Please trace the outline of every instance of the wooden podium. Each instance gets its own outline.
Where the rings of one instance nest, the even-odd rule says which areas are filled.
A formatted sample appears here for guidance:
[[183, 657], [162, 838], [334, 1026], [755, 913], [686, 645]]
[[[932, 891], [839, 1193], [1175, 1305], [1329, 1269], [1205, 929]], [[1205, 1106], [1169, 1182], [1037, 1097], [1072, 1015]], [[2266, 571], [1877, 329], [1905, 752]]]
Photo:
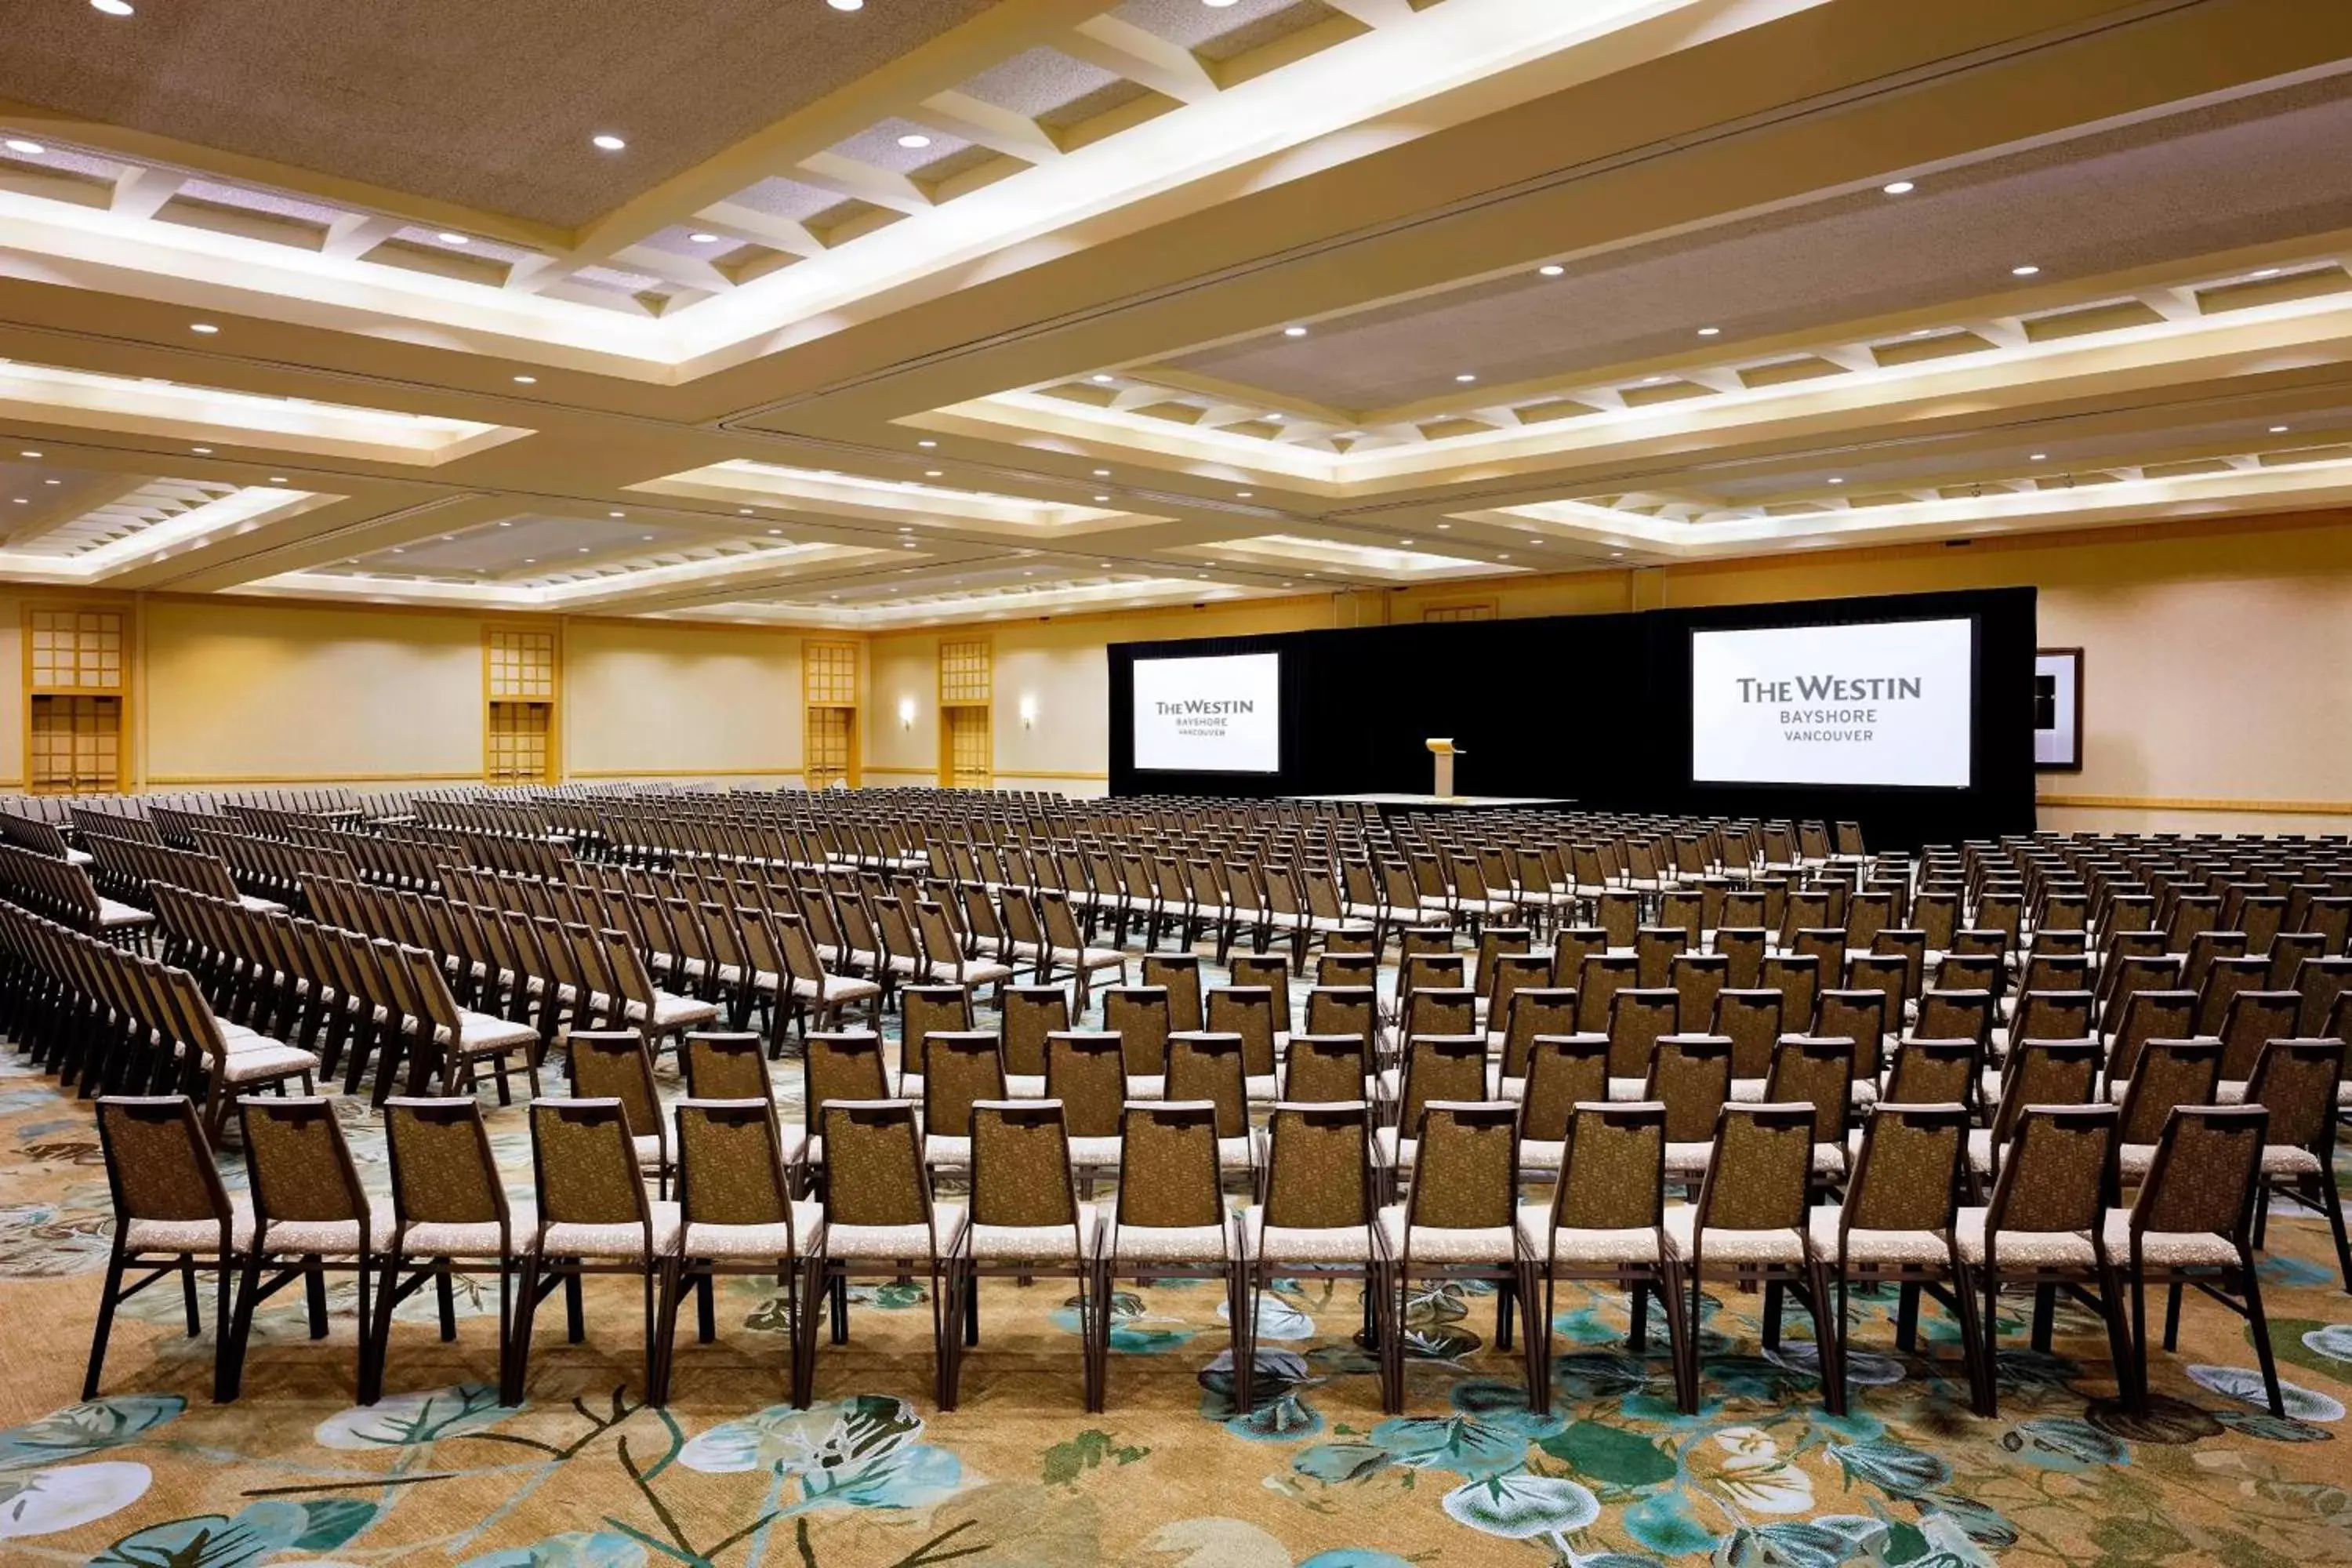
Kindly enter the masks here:
[[1431, 738], [1424, 743], [1433, 755], [1433, 793], [1440, 801], [1455, 799], [1454, 772], [1454, 757], [1462, 753], [1450, 738]]

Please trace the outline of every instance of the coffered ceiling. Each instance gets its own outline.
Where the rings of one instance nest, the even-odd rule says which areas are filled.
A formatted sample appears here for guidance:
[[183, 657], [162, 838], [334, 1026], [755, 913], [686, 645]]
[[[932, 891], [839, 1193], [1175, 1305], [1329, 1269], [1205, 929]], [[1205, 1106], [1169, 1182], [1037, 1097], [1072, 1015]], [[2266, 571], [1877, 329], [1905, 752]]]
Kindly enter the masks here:
[[0, 577], [73, 585], [831, 626], [898, 626], [2342, 504], [2352, 485], [2352, 8], [2283, 0], [689, 0], [657, 7], [572, 0], [320, 10], [311, 2], [21, 0], [0, 65]]

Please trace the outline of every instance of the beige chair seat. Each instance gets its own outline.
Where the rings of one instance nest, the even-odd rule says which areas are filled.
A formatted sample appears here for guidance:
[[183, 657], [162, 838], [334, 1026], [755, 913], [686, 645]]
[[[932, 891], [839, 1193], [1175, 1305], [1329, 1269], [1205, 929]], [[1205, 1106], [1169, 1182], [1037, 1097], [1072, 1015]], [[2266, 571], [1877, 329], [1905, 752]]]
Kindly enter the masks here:
[[1519, 1145], [1518, 1163], [1522, 1178], [1556, 1177], [1561, 1170], [1567, 1144], [1561, 1141], [1523, 1140]]
[[1048, 960], [1054, 965], [1074, 965], [1087, 971], [1114, 967], [1124, 968], [1129, 957], [1121, 950], [1088, 947], [1078, 949], [1055, 946], [1049, 950]]
[[1046, 1098], [1045, 1075], [1019, 1074], [1007, 1076], [1005, 1082], [1005, 1097], [1009, 1100], [1041, 1100]]
[[1252, 1259], [1264, 1259], [1276, 1263], [1360, 1264], [1379, 1258], [1378, 1239], [1371, 1226], [1317, 1227], [1265, 1226], [1262, 1209], [1255, 1206], [1243, 1213], [1244, 1255]]
[[1120, 1262], [1150, 1263], [1211, 1262], [1224, 1260], [1230, 1256], [1232, 1244], [1231, 1226], [1222, 1224], [1214, 1226], [1115, 1226], [1110, 1251], [1114, 1270]]
[[[2089, 1232], [2011, 1231], [2000, 1234], [1996, 1261], [2003, 1267], [2091, 1268], [2096, 1264], [2097, 1255]], [[1986, 1261], [1988, 1209], [1966, 1206], [1958, 1213], [1957, 1237], [1963, 1261], [1974, 1268]]]
[[[1056, 1260], [1092, 1260], [1098, 1247], [1102, 1227], [1096, 1204], [1078, 1204], [1076, 1226], [1065, 1225], [1027, 1226], [975, 1224], [963, 1226], [968, 1255], [977, 1261]], [[942, 1231], [941, 1248], [943, 1255], [954, 1237]], [[956, 1208], [959, 1224], [963, 1218], [959, 1205], [942, 1205]]]
[[955, 1226], [961, 1223], [961, 1205], [940, 1203], [934, 1205], [931, 1228], [919, 1223], [887, 1226], [828, 1223], [823, 1230], [822, 1249], [827, 1258], [855, 1261], [927, 1261], [933, 1254], [936, 1237], [951, 1237]]
[[790, 1259], [821, 1233], [823, 1226], [822, 1205], [803, 1199], [792, 1204], [793, 1225], [735, 1225], [698, 1222], [686, 1226], [681, 1249], [685, 1258], [733, 1260]]
[[968, 1169], [971, 1162], [971, 1139], [966, 1137], [927, 1133], [923, 1141], [923, 1155], [926, 1165], [934, 1168]]
[[98, 922], [102, 929], [116, 929], [150, 924], [157, 919], [152, 912], [102, 897], [99, 899]]
[[2152, 1169], [2158, 1145], [2151, 1143], [2123, 1143], [2117, 1149], [2117, 1163], [2119, 1174], [2127, 1180], [2144, 1180]]
[[1165, 1078], [1160, 1075], [1128, 1075], [1125, 1079], [1125, 1094], [1129, 1100], [1161, 1100], [1165, 1098]]
[[488, 1015], [467, 1011], [460, 1015], [460, 1038], [457, 1044], [458, 1054], [467, 1057], [496, 1054], [535, 1045], [538, 1039], [537, 1030], [527, 1025], [518, 1024]]
[[957, 962], [935, 962], [928, 966], [929, 979], [937, 984], [979, 986], [995, 984], [1010, 980], [1013, 972], [1009, 965], [990, 960], [974, 959]]
[[[643, 1259], [647, 1257], [647, 1227], [635, 1223], [602, 1224], [566, 1222], [549, 1225], [537, 1239], [537, 1248], [542, 1256], [590, 1258]], [[684, 1226], [679, 1205], [671, 1202], [649, 1201], [651, 1256], [656, 1259], [677, 1256]]]
[[[2236, 1268], [2241, 1261], [2237, 1249], [2229, 1239], [2212, 1232], [2159, 1232], [2151, 1230], [2143, 1234], [2141, 1256], [2143, 1262], [2175, 1268]], [[2108, 1254], [2119, 1266], [2127, 1267], [2131, 1257], [2131, 1215], [2126, 1210], [2109, 1210], [2104, 1221], [2104, 1238]]]
[[1769, 1079], [1758, 1077], [1734, 1078], [1730, 1082], [1729, 1100], [1735, 1103], [1761, 1103], [1765, 1101]]
[[260, 913], [284, 912], [287, 906], [280, 902], [250, 895], [239, 895], [237, 900], [240, 907], [248, 912]]
[[1401, 1129], [1394, 1127], [1380, 1127], [1373, 1130], [1373, 1157], [1377, 1164], [1402, 1173], [1409, 1173], [1414, 1166], [1419, 1141], [1401, 1137]]
[[2310, 1150], [2297, 1145], [2267, 1144], [2263, 1149], [2260, 1173], [2266, 1176], [2306, 1176], [2322, 1174], [2325, 1168], [2316, 1155]]
[[879, 994], [880, 987], [877, 983], [854, 977], [825, 973], [812, 980], [795, 979], [792, 985], [793, 995], [803, 1000], [817, 1000], [828, 1004], [861, 1001]]
[[1244, 1080], [1245, 1098], [1253, 1103], [1265, 1104], [1275, 1101], [1279, 1096], [1279, 1081], [1276, 1074], [1248, 1076]]
[[[402, 1252], [408, 1257], [495, 1258], [501, 1255], [499, 1230], [496, 1222], [422, 1221], [411, 1224], [400, 1240]], [[535, 1210], [529, 1203], [510, 1204], [509, 1235], [517, 1250], [526, 1247], [536, 1226]]]
[[1381, 1241], [1393, 1259], [1449, 1264], [1508, 1264], [1517, 1260], [1517, 1231], [1512, 1226], [1460, 1228], [1417, 1226], [1407, 1231], [1405, 1205], [1383, 1206], [1376, 1217]]
[[[362, 1221], [355, 1218], [343, 1220], [280, 1220], [272, 1222], [257, 1238], [271, 1255], [305, 1254], [340, 1258], [355, 1257], [361, 1249]], [[381, 1238], [383, 1228], [376, 1224], [373, 1203], [368, 1207], [367, 1235], [372, 1241]]]
[[[127, 1225], [123, 1239], [127, 1250], [132, 1253], [218, 1254], [221, 1244], [221, 1229], [217, 1222], [210, 1218], [189, 1220], [131, 1219]], [[249, 1196], [242, 1193], [230, 1194], [231, 1215], [229, 1250], [241, 1255], [251, 1247], [255, 1225]]]
[[[667, 1032], [708, 1023], [718, 1017], [718, 1008], [712, 1004], [657, 991], [653, 998], [651, 1024], [656, 1032]], [[625, 1010], [628, 1017], [640, 1023], [646, 1020], [646, 1005], [635, 1001], [628, 1003]]]
[[1074, 1166], [1115, 1170], [1120, 1163], [1124, 1140], [1118, 1135], [1101, 1136], [1074, 1136], [1069, 1139], [1070, 1156]]
[[1517, 1212], [1517, 1226], [1523, 1252], [1539, 1261], [1556, 1260], [1558, 1266], [1599, 1266], [1663, 1262], [1660, 1231], [1647, 1226], [1599, 1228], [1562, 1227], [1553, 1234], [1549, 1204], [1522, 1204]]
[[1225, 1175], [1248, 1173], [1255, 1170], [1258, 1161], [1257, 1139], [1254, 1134], [1245, 1132], [1236, 1137], [1217, 1139], [1220, 1173]]
[[[1948, 1264], [1952, 1253], [1946, 1238], [1933, 1231], [1864, 1228], [1857, 1226], [1845, 1235], [1845, 1257], [1853, 1263], [1936, 1266]], [[1816, 1255], [1834, 1262], [1839, 1254], [1842, 1209], [1834, 1205], [1814, 1206], [1808, 1217], [1808, 1232]]]
[[1670, 1142], [1664, 1145], [1664, 1163], [1667, 1177], [1702, 1177], [1710, 1165], [1714, 1148], [1714, 1143], [1710, 1141]]
[[1678, 1257], [1688, 1258], [1697, 1255], [1704, 1260], [1742, 1264], [1801, 1264], [1806, 1258], [1806, 1237], [1794, 1227], [1749, 1230], [1708, 1226], [1703, 1237], [1697, 1236], [1697, 1209], [1691, 1205], [1675, 1205], [1664, 1211], [1664, 1221], [1669, 1243]]
[[320, 1060], [315, 1053], [255, 1037], [257, 1043], [236, 1046], [216, 1062], [215, 1069], [224, 1082], [232, 1085], [270, 1080], [305, 1072], [316, 1072]]

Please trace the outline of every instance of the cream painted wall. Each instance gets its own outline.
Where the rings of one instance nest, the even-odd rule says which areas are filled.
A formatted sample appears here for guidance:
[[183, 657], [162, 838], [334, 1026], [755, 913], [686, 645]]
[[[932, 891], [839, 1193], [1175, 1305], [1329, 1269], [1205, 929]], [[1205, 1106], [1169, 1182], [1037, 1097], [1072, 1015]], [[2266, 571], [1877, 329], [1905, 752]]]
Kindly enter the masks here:
[[154, 599], [144, 605], [141, 661], [144, 669], [144, 779], [157, 789], [239, 783], [479, 779], [482, 763], [482, 643], [478, 617], [353, 614], [349, 610]]
[[574, 621], [565, 623], [563, 718], [567, 776], [584, 779], [719, 776], [753, 783], [798, 782], [803, 755], [801, 639], [771, 632], [701, 626]]

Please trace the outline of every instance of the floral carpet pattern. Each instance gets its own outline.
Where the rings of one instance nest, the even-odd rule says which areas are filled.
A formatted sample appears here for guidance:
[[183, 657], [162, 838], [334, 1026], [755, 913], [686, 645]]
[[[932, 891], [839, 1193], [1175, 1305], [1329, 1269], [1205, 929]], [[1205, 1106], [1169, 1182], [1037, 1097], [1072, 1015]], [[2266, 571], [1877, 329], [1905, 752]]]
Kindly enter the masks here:
[[[2062, 1305], [2051, 1353], [2026, 1349], [2026, 1297], [2003, 1300], [2000, 1416], [1971, 1416], [1952, 1322], [1928, 1307], [1918, 1357], [1894, 1352], [1891, 1299], [1856, 1298], [1852, 1414], [1824, 1412], [1802, 1311], [1778, 1351], [1760, 1346], [1761, 1297], [1727, 1290], [1705, 1302], [1701, 1409], [1675, 1410], [1659, 1321], [1645, 1356], [1628, 1352], [1624, 1298], [1564, 1286], [1555, 1308], [1554, 1413], [1529, 1411], [1515, 1356], [1494, 1351], [1495, 1298], [1460, 1284], [1420, 1292], [1409, 1304], [1409, 1415], [1384, 1418], [1355, 1286], [1289, 1281], [1262, 1304], [1254, 1409], [1236, 1409], [1222, 1292], [1212, 1285], [1118, 1286], [1108, 1412], [1081, 1410], [1076, 1307], [1066, 1284], [985, 1283], [982, 1342], [967, 1358], [961, 1409], [942, 1415], [929, 1402], [930, 1314], [922, 1282], [857, 1288], [848, 1346], [821, 1346], [813, 1408], [786, 1403], [784, 1298], [768, 1279], [723, 1281], [717, 1343], [698, 1345], [684, 1317], [670, 1407], [642, 1405], [636, 1288], [592, 1282], [585, 1344], [565, 1344], [559, 1314], [541, 1314], [526, 1405], [496, 1404], [495, 1293], [459, 1288], [457, 1341], [438, 1340], [428, 1294], [401, 1308], [382, 1403], [353, 1405], [352, 1286], [334, 1283], [331, 1337], [310, 1341], [299, 1291], [273, 1299], [257, 1316], [241, 1401], [210, 1402], [211, 1322], [192, 1341], [168, 1282], [123, 1308], [99, 1400], [76, 1400], [111, 1224], [91, 1113], [9, 1053], [0, 1071], [0, 1563], [205, 1568], [297, 1563], [518, 1568], [904, 1568], [1108, 1564], [1233, 1568], [1400, 1568], [1403, 1564], [1771, 1566], [2206, 1563], [2253, 1568], [2352, 1562], [2352, 1481], [2338, 1448], [2352, 1375], [2352, 1311], [2317, 1222], [2281, 1205], [2263, 1272], [2289, 1415], [2266, 1413], [2244, 1324], [2192, 1297], [2178, 1352], [2156, 1354], [2154, 1409], [2137, 1419], [2121, 1408], [2096, 1319]], [[517, 1194], [530, 1190], [522, 1111], [491, 1109], [495, 1146]], [[362, 1175], [383, 1190], [383, 1140], [363, 1103], [344, 1112]]]

